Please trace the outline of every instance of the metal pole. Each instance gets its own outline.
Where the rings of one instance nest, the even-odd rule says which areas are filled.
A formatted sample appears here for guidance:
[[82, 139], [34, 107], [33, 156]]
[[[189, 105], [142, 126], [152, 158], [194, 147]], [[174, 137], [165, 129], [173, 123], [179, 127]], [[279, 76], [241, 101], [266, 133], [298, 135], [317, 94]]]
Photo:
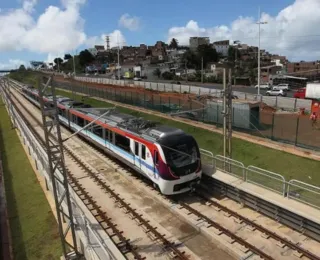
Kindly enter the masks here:
[[76, 75], [75, 68], [75, 53], [73, 56], [73, 71], [74, 77]]
[[187, 70], [187, 61], [185, 61], [185, 67], [186, 79], [186, 83], [188, 81]]
[[259, 6], [259, 11], [258, 18], [259, 16], [258, 25], [258, 39], [259, 37], [258, 44], [258, 95], [260, 95], [260, 35], [261, 15], [260, 8]]
[[201, 63], [201, 83], [203, 83], [203, 58], [202, 56]]
[[[232, 158], [232, 113], [233, 115], [232, 110], [232, 73], [231, 69], [229, 69], [228, 90], [227, 110], [227, 128], [228, 132], [227, 135], [228, 147], [228, 151], [227, 156], [230, 158]], [[231, 172], [231, 168], [230, 167], [229, 172]], [[231, 167], [231, 165], [228, 166]]]
[[120, 48], [118, 36], [117, 34], [118, 48], [118, 80], [120, 80]]
[[223, 135], [224, 139], [223, 144], [223, 156], [226, 157], [226, 70], [224, 67], [223, 72]]
[[[237, 56], [237, 49], [235, 49], [235, 71], [236, 73], [236, 68]], [[234, 75], [234, 88], [236, 85], [236, 74], [235, 72]]]

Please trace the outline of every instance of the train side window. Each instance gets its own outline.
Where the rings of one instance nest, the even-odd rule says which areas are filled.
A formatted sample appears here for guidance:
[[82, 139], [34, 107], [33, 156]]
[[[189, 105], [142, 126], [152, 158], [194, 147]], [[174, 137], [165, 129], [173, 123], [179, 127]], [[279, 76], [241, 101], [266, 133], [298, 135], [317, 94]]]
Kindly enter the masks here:
[[78, 118], [78, 124], [80, 127], [84, 127], [85, 125], [85, 120], [83, 118], [79, 117]]
[[114, 132], [112, 131], [110, 131], [110, 143], [114, 143]]
[[154, 162], [157, 166], [159, 158], [158, 155], [159, 157], [158, 152], [159, 151], [155, 151], [154, 154]]
[[126, 137], [119, 134], [115, 134], [115, 145], [124, 150], [130, 152], [130, 139], [129, 139]]
[[105, 130], [105, 140], [108, 140], [109, 142], [110, 136], [110, 130], [106, 129]]
[[138, 156], [139, 156], [139, 143], [138, 142], [134, 142], [135, 146], [135, 155]]
[[96, 135], [100, 137], [103, 137], [103, 130], [101, 126], [97, 124], [93, 124], [92, 132]]
[[141, 149], [142, 147], [141, 152], [141, 158], [145, 160], [146, 158], [146, 146], [145, 145], [141, 145]]

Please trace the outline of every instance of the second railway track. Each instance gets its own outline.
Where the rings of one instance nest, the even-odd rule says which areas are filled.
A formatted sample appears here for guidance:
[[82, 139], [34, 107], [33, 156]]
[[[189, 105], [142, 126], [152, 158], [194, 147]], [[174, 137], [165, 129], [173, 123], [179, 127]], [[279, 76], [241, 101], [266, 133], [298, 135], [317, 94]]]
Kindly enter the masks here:
[[[277, 234], [268, 230], [249, 220], [223, 206], [218, 203], [211, 200], [202, 195], [200, 197], [211, 205], [232, 215], [249, 225], [253, 226], [256, 229], [266, 234], [276, 240], [279, 241], [289, 248], [296, 251], [300, 253], [300, 255], [306, 257], [310, 259], [320, 259], [320, 258], [307, 250], [285, 238], [284, 238]], [[222, 225], [217, 223], [189, 205], [179, 200], [178, 204], [190, 213], [207, 222], [209, 226], [213, 226], [233, 239], [234, 241], [247, 248], [252, 252], [261, 257], [265, 259], [274, 259], [264, 251], [249, 243], [244, 239], [234, 234], [229, 230]], [[175, 252], [175, 249], [171, 248], [172, 247], [176, 248], [174, 243], [167, 240], [162, 240], [162, 242], [165, 247], [170, 249], [175, 256], [185, 257], [185, 253], [180, 256], [180, 252]], [[106, 187], [111, 191], [108, 191], [111, 197], [115, 198], [115, 201], [119, 201], [119, 195], [117, 195], [110, 187]], [[82, 167], [86, 168], [86, 164], [82, 162], [80, 158], [79, 158], [74, 154], [74, 159], [80, 161], [77, 163], [83, 164]], [[126, 208], [126, 202], [118, 204], [122, 207]], [[92, 177], [94, 178], [98, 178], [96, 181], [99, 182], [99, 177]], [[69, 149], [68, 153], [73, 153]], [[96, 176], [93, 172], [92, 176]]]

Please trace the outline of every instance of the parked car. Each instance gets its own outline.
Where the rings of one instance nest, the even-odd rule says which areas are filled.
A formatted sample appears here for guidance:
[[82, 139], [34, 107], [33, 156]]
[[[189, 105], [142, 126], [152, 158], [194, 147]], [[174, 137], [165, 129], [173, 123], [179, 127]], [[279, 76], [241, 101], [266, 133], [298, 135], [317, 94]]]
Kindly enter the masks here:
[[273, 87], [272, 89], [275, 90], [282, 90], [289, 91], [290, 89], [289, 84], [278, 84], [278, 85]]
[[266, 93], [267, 96], [281, 96], [285, 97], [287, 95], [286, 91], [282, 90], [277, 90], [271, 89], [273, 90], [268, 90]]
[[[271, 89], [271, 88], [270, 84], [260, 84], [260, 89]], [[255, 88], [258, 89], [258, 85], [256, 85]]]
[[136, 81], [141, 81], [142, 79], [138, 77], [134, 77], [133, 80]]

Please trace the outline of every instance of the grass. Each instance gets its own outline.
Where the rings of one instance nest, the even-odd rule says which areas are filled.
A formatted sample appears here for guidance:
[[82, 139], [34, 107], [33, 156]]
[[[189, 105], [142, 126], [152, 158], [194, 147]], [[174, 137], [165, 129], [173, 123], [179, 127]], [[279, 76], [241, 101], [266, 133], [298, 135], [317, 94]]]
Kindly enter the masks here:
[[14, 259], [19, 260], [30, 259], [44, 259], [48, 260], [53, 259], [58, 259], [62, 254], [60, 239], [58, 231], [58, 226], [43, 192], [17, 135], [15, 130], [11, 129], [11, 123], [4, 105], [0, 98], [0, 147], [2, 158], [4, 173], [6, 195], [8, 208], [8, 213], [12, 238]]
[[[287, 181], [291, 179], [295, 179], [315, 185], [320, 186], [320, 174], [318, 174], [320, 167], [320, 162], [318, 161], [298, 156], [259, 145], [235, 138], [233, 138], [233, 144], [232, 155], [233, 159], [243, 162], [245, 166], [252, 165], [258, 167], [281, 174], [285, 177]], [[133, 115], [143, 117], [146, 119], [157, 121], [161, 123], [173, 126], [181, 129], [195, 137], [200, 147], [210, 151], [215, 155], [223, 153], [223, 135], [199, 128], [183, 123], [177, 122], [152, 115], [139, 112], [129, 109], [121, 107], [116, 108], [122, 112]], [[96, 107], [108, 107], [113, 106], [113, 104], [94, 99], [95, 98], [86, 98], [84, 102]], [[72, 97], [71, 93], [59, 90], [58, 94], [65, 96]], [[31, 74], [23, 80], [31, 80], [29, 79], [35, 76]], [[81, 99], [82, 95], [76, 95], [76, 99]]]

